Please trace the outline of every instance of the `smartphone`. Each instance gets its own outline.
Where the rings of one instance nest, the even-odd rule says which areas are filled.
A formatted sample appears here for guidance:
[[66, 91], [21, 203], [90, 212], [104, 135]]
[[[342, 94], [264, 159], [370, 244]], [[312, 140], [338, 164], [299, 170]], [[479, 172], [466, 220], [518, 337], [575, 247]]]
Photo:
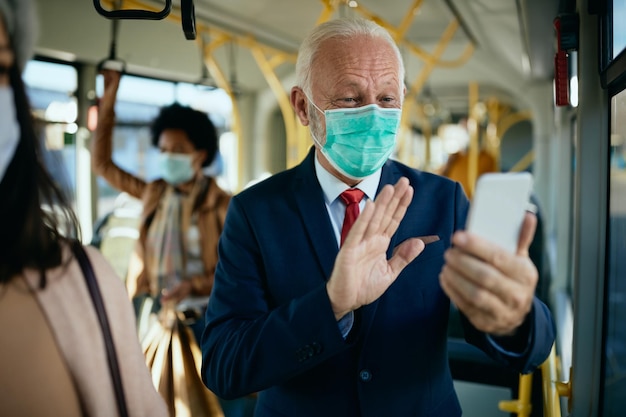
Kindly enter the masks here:
[[519, 173], [490, 173], [481, 175], [477, 182], [473, 199], [471, 203], [466, 225], [466, 230], [499, 245], [512, 253], [516, 253], [521, 228], [524, 218], [525, 212], [529, 206], [530, 198], [533, 186], [532, 174], [525, 172]]

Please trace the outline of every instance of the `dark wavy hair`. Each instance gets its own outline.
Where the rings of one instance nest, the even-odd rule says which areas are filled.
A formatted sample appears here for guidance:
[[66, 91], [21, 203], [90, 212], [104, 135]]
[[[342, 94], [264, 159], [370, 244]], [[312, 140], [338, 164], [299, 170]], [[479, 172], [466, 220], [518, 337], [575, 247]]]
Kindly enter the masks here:
[[151, 126], [152, 140], [152, 144], [157, 148], [160, 135], [165, 129], [179, 129], [184, 131], [187, 135], [189, 139], [197, 150], [205, 150], [207, 154], [206, 158], [203, 162], [202, 166], [207, 166], [214, 160], [218, 146], [218, 138], [216, 129], [206, 113], [178, 104], [172, 104], [161, 109], [159, 114]]
[[7, 282], [20, 273], [26, 267], [40, 270], [40, 287], [44, 288], [46, 284], [45, 270], [62, 265], [62, 243], [70, 243], [79, 237], [80, 230], [77, 219], [61, 189], [54, 181], [44, 166], [41, 143], [36, 134], [32, 115], [24, 84], [17, 66], [13, 65], [9, 70], [10, 85], [13, 91], [16, 113], [21, 133], [20, 140], [13, 157], [0, 183], [0, 194], [2, 202], [0, 208], [0, 283]]

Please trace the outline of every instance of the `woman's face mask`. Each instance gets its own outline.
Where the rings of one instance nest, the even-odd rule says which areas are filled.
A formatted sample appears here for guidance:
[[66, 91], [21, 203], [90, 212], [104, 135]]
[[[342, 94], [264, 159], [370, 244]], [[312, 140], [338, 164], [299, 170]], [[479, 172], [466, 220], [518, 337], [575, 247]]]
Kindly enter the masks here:
[[164, 152], [159, 154], [159, 167], [162, 178], [168, 183], [172, 185], [178, 185], [190, 181], [195, 175], [192, 163], [192, 154], [168, 153]]
[[397, 131], [400, 121], [401, 109], [393, 108], [382, 108], [375, 104], [354, 108], [342, 108], [323, 111], [309, 100], [316, 109], [325, 115], [326, 127], [326, 141], [323, 147], [311, 131], [313, 138], [330, 164], [342, 174], [351, 179], [360, 180], [372, 174], [382, 167], [395, 148]]
[[12, 160], [20, 138], [20, 127], [17, 121], [13, 93], [12, 89], [7, 86], [0, 86], [0, 182], [1, 182], [8, 167]]

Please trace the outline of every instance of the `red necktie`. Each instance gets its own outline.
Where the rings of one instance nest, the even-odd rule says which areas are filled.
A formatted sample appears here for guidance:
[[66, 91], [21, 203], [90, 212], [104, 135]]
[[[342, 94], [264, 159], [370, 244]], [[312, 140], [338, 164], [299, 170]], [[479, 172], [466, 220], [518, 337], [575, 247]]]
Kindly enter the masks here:
[[349, 231], [356, 220], [360, 212], [359, 205], [360, 202], [364, 196], [364, 192], [356, 188], [352, 189], [349, 189], [340, 194], [340, 197], [346, 205], [346, 211], [341, 233], [341, 245], [342, 245]]

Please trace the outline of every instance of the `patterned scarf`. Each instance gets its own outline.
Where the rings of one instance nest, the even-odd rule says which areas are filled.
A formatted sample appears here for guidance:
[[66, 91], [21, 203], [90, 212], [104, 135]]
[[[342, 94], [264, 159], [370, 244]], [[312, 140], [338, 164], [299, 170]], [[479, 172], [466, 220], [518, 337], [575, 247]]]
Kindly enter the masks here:
[[160, 294], [161, 290], [172, 288], [182, 281], [185, 274], [185, 255], [182, 228], [183, 218], [183, 200], [187, 199], [174, 190], [173, 186], [168, 186], [151, 223], [147, 235], [145, 252], [146, 266], [151, 283], [156, 284], [151, 286]]

